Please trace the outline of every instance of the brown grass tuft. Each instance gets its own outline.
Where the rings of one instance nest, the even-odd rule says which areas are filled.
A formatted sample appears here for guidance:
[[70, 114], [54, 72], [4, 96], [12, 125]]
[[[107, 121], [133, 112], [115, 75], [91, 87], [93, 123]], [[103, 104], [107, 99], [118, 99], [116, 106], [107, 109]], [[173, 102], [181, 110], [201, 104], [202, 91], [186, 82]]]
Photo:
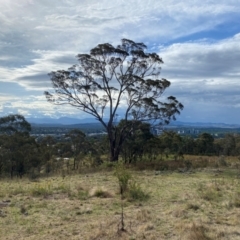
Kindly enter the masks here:
[[189, 227], [188, 227], [185, 229], [186, 233], [186, 238], [184, 239], [189, 240], [210, 240], [210, 239], [207, 235], [208, 230], [204, 225], [200, 224], [200, 226], [198, 223], [198, 225], [194, 223]]

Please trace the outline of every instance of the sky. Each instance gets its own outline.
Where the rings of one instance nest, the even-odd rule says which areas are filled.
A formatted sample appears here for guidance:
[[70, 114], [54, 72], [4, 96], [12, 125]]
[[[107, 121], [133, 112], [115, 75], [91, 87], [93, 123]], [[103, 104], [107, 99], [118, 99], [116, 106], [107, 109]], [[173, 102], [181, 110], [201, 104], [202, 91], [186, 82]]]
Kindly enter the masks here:
[[170, 88], [166, 91], [165, 96], [173, 95], [184, 105], [184, 109], [177, 118], [178, 121], [189, 122], [206, 122], [236, 124], [240, 124], [240, 0], [143, 0], [100, 0], [0, 0], [0, 117], [10, 114], [23, 114], [26, 118], [59, 117], [69, 117], [86, 118], [90, 116], [70, 106], [56, 106], [47, 102], [42, 92], [51, 90], [51, 83], [48, 74], [52, 71], [68, 68], [77, 63], [76, 55], [80, 53], [87, 53], [94, 47], [101, 43], [119, 44], [122, 38], [130, 39], [136, 42], [144, 42], [148, 47], [148, 51], [158, 53], [163, 60], [161, 77], [168, 79], [171, 83]]

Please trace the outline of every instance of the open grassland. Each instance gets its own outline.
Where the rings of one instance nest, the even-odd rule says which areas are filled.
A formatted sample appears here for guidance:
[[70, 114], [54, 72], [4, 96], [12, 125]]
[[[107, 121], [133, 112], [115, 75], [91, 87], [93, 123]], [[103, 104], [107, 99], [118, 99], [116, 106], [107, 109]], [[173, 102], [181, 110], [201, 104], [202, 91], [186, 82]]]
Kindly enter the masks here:
[[[175, 171], [131, 171], [132, 178], [129, 184], [136, 182], [137, 193], [128, 196], [122, 201], [119, 192], [118, 180], [112, 171], [103, 171], [94, 173], [47, 177], [34, 181], [26, 179], [0, 179], [0, 240], [11, 240], [20, 239], [28, 240], [43, 239], [82, 239], [86, 240], [119, 239], [129, 240], [154, 239], [187, 239], [191, 240], [216, 239], [240, 239], [240, 187], [239, 170], [234, 167], [234, 160], [229, 160], [227, 167], [215, 168], [205, 168], [181, 172]], [[124, 208], [125, 231], [120, 230], [121, 211], [122, 203]]]

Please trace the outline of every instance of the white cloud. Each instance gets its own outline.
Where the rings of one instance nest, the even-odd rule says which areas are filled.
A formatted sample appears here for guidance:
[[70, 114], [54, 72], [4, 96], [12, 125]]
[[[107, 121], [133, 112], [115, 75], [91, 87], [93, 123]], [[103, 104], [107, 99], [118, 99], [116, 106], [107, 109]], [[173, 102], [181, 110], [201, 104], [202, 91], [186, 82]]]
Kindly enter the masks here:
[[239, 92], [240, 88], [240, 73], [239, 69], [240, 49], [240, 33], [231, 38], [212, 43], [204, 42], [181, 43], [175, 44], [166, 48], [162, 48], [160, 54], [163, 58], [165, 62], [163, 66], [162, 75], [172, 82], [170, 93], [179, 97], [183, 103], [187, 106], [192, 103], [198, 104], [201, 103], [206, 104], [206, 109], [215, 104], [224, 109], [224, 107], [236, 108], [239, 106], [240, 98]]
[[75, 50], [80, 47], [85, 50], [90, 48], [99, 42], [108, 41], [116, 42], [124, 35], [137, 40], [145, 39], [149, 37], [161, 38], [161, 42], [203, 30], [212, 28], [228, 19], [230, 14], [237, 14], [240, 10], [240, 4], [236, 1], [227, 2], [223, 0], [217, 2], [208, 0], [203, 2], [199, 0], [193, 1], [184, 1], [180, 2], [175, 0], [155, 1], [156, 0], [143, 1], [139, 0], [125, 1], [119, 0], [113, 1], [105, 0], [98, 2], [94, 0], [86, 1], [47, 1], [43, 0], [39, 1], [35, 0], [18, 2], [13, 0], [0, 0], [2, 8], [0, 18], [3, 23], [0, 32], [4, 40], [13, 46], [17, 46], [27, 44], [29, 48], [35, 49], [58, 50], [69, 50], [69, 48]]
[[[164, 0], [160, 1], [152, 0], [131, 0], [127, 1], [119, 0], [112, 1], [108, 0], [97, 1], [93, 0], [60, 0], [56, 1], [42, 0], [0, 0], [0, 20], [1, 24], [0, 33], [0, 69], [1, 75], [0, 82], [7, 82], [16, 83], [26, 90], [25, 97], [20, 98], [16, 97], [13, 90], [12, 96], [13, 109], [30, 114], [35, 107], [42, 114], [54, 115], [57, 109], [64, 114], [73, 114], [73, 110], [61, 110], [46, 103], [45, 99], [31, 99], [27, 96], [33, 90], [42, 97], [42, 92], [50, 87], [48, 73], [54, 70], [65, 69], [76, 63], [75, 55], [78, 53], [87, 52], [99, 43], [108, 42], [118, 44], [120, 39], [124, 37], [145, 43], [153, 50], [161, 45], [160, 54], [164, 61], [162, 75], [171, 81], [172, 85], [167, 93], [175, 95], [185, 103], [185, 108], [193, 109], [196, 102], [201, 103], [206, 109], [210, 109], [209, 102], [216, 108], [223, 107], [232, 107], [238, 109], [240, 100], [238, 94], [240, 82], [239, 80], [240, 74], [239, 66], [240, 52], [239, 46], [240, 38], [239, 34], [220, 41], [205, 39], [201, 41], [196, 41], [181, 43], [174, 42], [181, 38], [186, 38], [192, 34], [210, 31], [230, 23], [229, 28], [236, 28], [240, 11], [240, 0], [208, 0], [204, 1], [196, 0], [179, 1], [175, 0]], [[0, 112], [8, 107], [0, 104]], [[9, 102], [0, 98], [0, 103]]]
[[38, 56], [32, 60], [32, 64], [16, 68], [0, 68], [2, 75], [0, 81], [4, 81], [15, 82], [22, 86], [27, 90], [33, 90], [42, 91], [46, 90], [46, 88], [50, 86], [49, 78], [47, 74], [54, 70], [65, 69], [76, 63], [76, 58], [73, 52], [66, 52], [46, 51], [42, 51], [38, 50], [33, 52]]
[[0, 115], [2, 116], [6, 115], [10, 113], [17, 113], [22, 114], [27, 117], [32, 116], [30, 117], [43, 116], [53, 117], [66, 116], [72, 116], [81, 118], [85, 118], [88, 116], [87, 115], [77, 111], [69, 106], [66, 105], [61, 107], [57, 106], [51, 104], [46, 101], [45, 96], [35, 96], [31, 95], [27, 97], [17, 97], [11, 96], [1, 97], [0, 100]]

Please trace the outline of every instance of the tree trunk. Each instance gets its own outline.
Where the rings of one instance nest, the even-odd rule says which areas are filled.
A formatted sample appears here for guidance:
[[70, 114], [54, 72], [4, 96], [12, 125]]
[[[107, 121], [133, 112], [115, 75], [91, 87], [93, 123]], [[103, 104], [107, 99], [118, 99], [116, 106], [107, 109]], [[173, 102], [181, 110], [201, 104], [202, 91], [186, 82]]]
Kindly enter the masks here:
[[109, 127], [108, 132], [109, 147], [110, 151], [110, 161], [113, 162], [117, 162], [119, 160], [119, 156], [123, 142], [124, 142], [124, 137], [123, 132], [117, 132], [117, 129], [113, 129]]
[[73, 169], [74, 171], [76, 167], [76, 156], [74, 156]]
[[117, 162], [119, 157], [119, 152], [120, 152], [117, 147], [116, 148], [115, 142], [110, 142], [110, 161], [113, 162]]
[[110, 154], [110, 161], [113, 162], [117, 162], [119, 158], [120, 151], [120, 147], [117, 141], [115, 140], [117, 139], [109, 138], [109, 142]]

